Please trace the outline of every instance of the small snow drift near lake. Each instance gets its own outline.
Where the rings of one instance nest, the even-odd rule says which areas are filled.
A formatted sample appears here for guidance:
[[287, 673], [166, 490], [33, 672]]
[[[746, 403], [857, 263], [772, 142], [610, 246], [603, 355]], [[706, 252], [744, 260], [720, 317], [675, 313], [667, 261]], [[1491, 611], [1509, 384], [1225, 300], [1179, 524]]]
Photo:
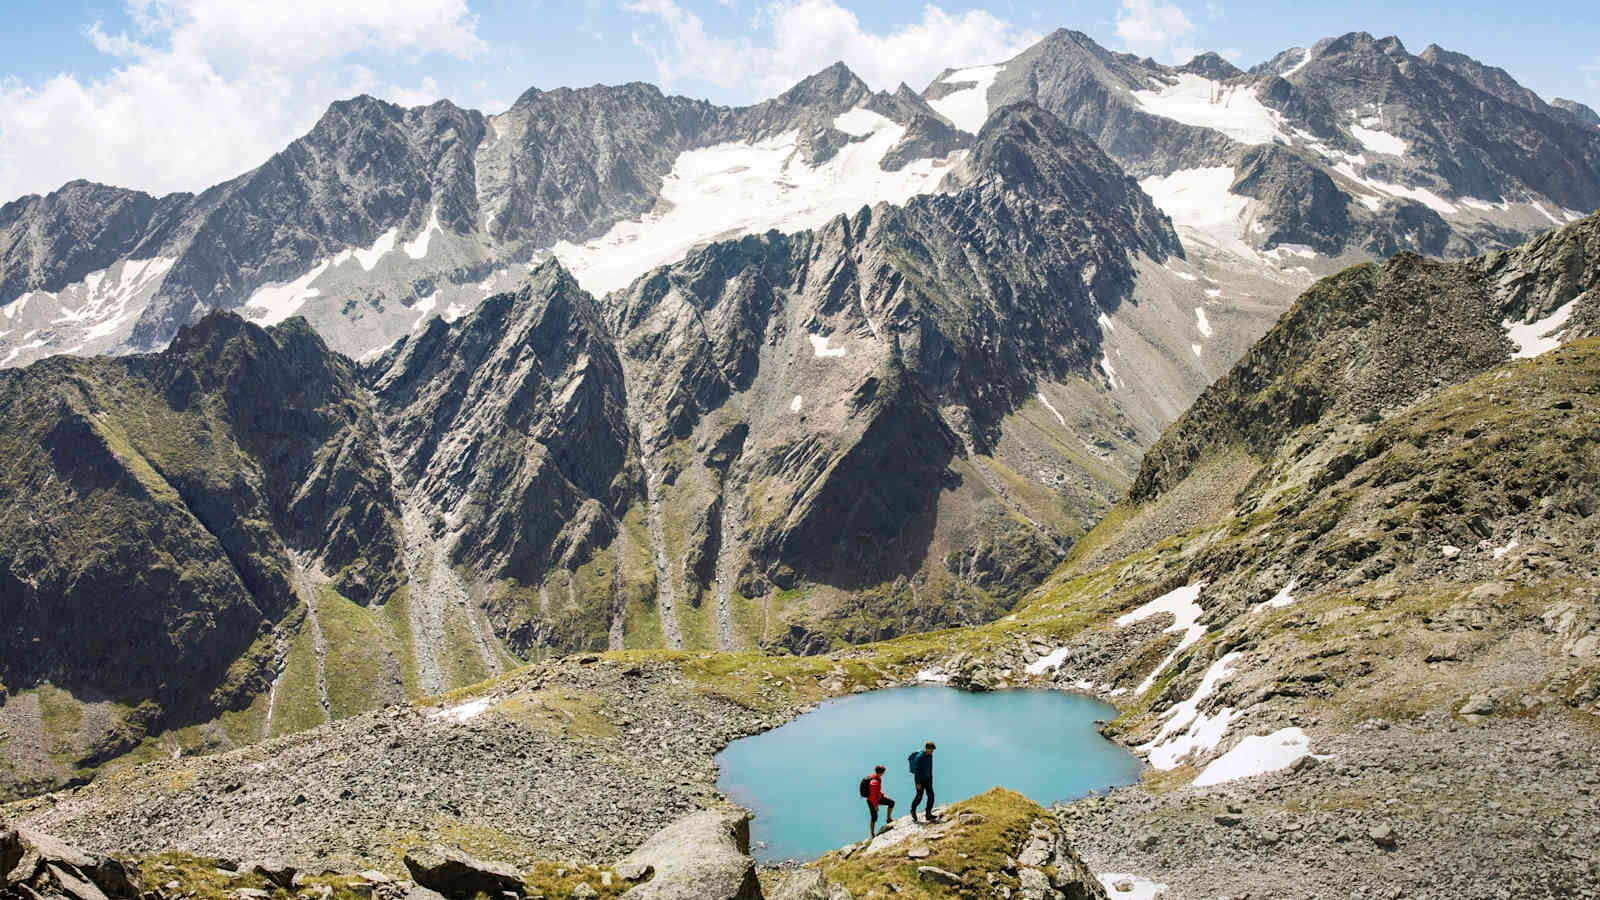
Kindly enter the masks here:
[[1178, 588], [1149, 602], [1134, 610], [1119, 617], [1116, 621], [1117, 627], [1123, 627], [1163, 613], [1174, 615], [1175, 621], [1163, 633], [1184, 632], [1178, 645], [1146, 678], [1135, 690], [1135, 695], [1141, 695], [1152, 685], [1157, 677], [1178, 655], [1198, 641], [1205, 631], [1205, 627], [1197, 623], [1203, 612], [1197, 601], [1207, 582], [1203, 580], [1190, 585]]
[[1309, 739], [1300, 727], [1288, 727], [1268, 735], [1247, 737], [1226, 753], [1209, 764], [1193, 782], [1197, 786], [1210, 786], [1281, 770], [1289, 767], [1309, 753]]
[[441, 709], [431, 714], [433, 718], [447, 719], [459, 723], [463, 723], [477, 717], [489, 708], [492, 702], [490, 698], [479, 698], [452, 707]]
[[1108, 897], [1114, 900], [1151, 900], [1167, 891], [1168, 885], [1145, 878], [1125, 873], [1100, 873], [1095, 875], [1104, 888]]
[[1210, 715], [1199, 713], [1199, 707], [1230, 674], [1230, 668], [1241, 655], [1233, 651], [1211, 664], [1192, 696], [1171, 708], [1164, 714], [1167, 720], [1155, 738], [1136, 749], [1146, 755], [1153, 767], [1164, 770], [1174, 769], [1194, 753], [1214, 749], [1223, 736], [1234, 712], [1226, 707]]

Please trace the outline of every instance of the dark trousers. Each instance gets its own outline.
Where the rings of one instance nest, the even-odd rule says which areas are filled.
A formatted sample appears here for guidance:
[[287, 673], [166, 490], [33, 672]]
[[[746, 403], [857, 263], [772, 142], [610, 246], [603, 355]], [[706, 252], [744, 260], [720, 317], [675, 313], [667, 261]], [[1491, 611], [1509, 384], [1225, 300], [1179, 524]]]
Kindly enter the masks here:
[[[868, 802], [867, 806], [869, 813], [869, 833], [875, 833], [878, 811], [877, 807]], [[886, 821], [893, 818], [895, 801], [886, 795], [882, 797], [881, 803], [886, 809]]]
[[916, 785], [916, 793], [910, 808], [911, 816], [915, 817], [918, 804], [926, 792], [926, 815], [931, 816], [935, 801], [933, 786], [931, 781], [925, 783], [919, 781]]

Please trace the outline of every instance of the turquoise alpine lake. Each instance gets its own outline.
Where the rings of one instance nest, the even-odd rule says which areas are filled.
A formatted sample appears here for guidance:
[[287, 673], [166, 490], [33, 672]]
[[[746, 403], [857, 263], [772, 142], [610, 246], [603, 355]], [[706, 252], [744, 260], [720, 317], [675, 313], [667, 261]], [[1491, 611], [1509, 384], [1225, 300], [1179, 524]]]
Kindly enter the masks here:
[[940, 686], [914, 686], [875, 691], [832, 700], [776, 729], [731, 743], [718, 757], [720, 791], [753, 812], [752, 846], [758, 861], [807, 860], [868, 836], [868, 813], [858, 785], [877, 763], [885, 766], [884, 793], [896, 801], [896, 817], [907, 815], [915, 792], [906, 757], [934, 740], [934, 785], [939, 805], [956, 802], [1001, 785], [1044, 805], [1080, 797], [1092, 791], [1136, 782], [1143, 766], [1137, 757], [1098, 733], [1095, 723], [1115, 716], [1115, 709], [1091, 698], [1053, 690], [1010, 690], [976, 693]]

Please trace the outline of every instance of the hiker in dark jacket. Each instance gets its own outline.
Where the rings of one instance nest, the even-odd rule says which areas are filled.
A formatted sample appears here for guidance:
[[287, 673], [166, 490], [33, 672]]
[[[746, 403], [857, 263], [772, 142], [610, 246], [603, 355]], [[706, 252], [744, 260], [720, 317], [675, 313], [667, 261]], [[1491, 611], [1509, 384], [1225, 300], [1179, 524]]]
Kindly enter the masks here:
[[876, 824], [879, 805], [886, 805], [885, 828], [892, 822], [895, 803], [893, 799], [883, 794], [882, 789], [882, 780], [885, 770], [884, 765], [877, 765], [868, 781], [868, 792], [866, 800], [869, 813], [869, 839], [877, 834]]
[[917, 821], [916, 814], [918, 804], [926, 793], [925, 819], [929, 822], [934, 821], [933, 756], [935, 745], [933, 741], [927, 741], [922, 753], [915, 755], [913, 772], [916, 788], [916, 793], [910, 810], [913, 821]]

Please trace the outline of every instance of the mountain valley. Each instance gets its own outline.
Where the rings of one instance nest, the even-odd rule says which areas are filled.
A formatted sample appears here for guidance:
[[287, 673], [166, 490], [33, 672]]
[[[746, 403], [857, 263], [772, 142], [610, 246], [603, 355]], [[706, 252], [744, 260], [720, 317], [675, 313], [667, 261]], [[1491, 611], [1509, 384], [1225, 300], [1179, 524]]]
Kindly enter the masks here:
[[[1165, 67], [1061, 29], [1012, 59], [877, 93], [840, 63], [755, 106], [722, 107], [637, 84], [529, 91], [502, 113], [345, 100], [264, 166], [198, 194], [161, 197], [79, 181], [0, 209], [0, 787], [0, 897], [470, 898], [487, 882], [520, 896], [803, 897], [1599, 896], [1600, 870], [1600, 456], [1600, 115], [1573, 101], [1545, 101], [1501, 70], [1434, 45], [1413, 56], [1397, 39], [1347, 33], [1242, 71], [1215, 53]], [[1001, 789], [951, 806], [940, 828], [906, 826], [807, 863], [756, 868], [746, 822], [717, 790], [717, 752], [838, 696], [914, 683], [1080, 691], [1117, 708], [1101, 731], [1145, 760], [1141, 782], [1044, 809]], [[424, 848], [482, 859], [424, 864]], [[36, 846], [39, 831], [91, 852]]]

